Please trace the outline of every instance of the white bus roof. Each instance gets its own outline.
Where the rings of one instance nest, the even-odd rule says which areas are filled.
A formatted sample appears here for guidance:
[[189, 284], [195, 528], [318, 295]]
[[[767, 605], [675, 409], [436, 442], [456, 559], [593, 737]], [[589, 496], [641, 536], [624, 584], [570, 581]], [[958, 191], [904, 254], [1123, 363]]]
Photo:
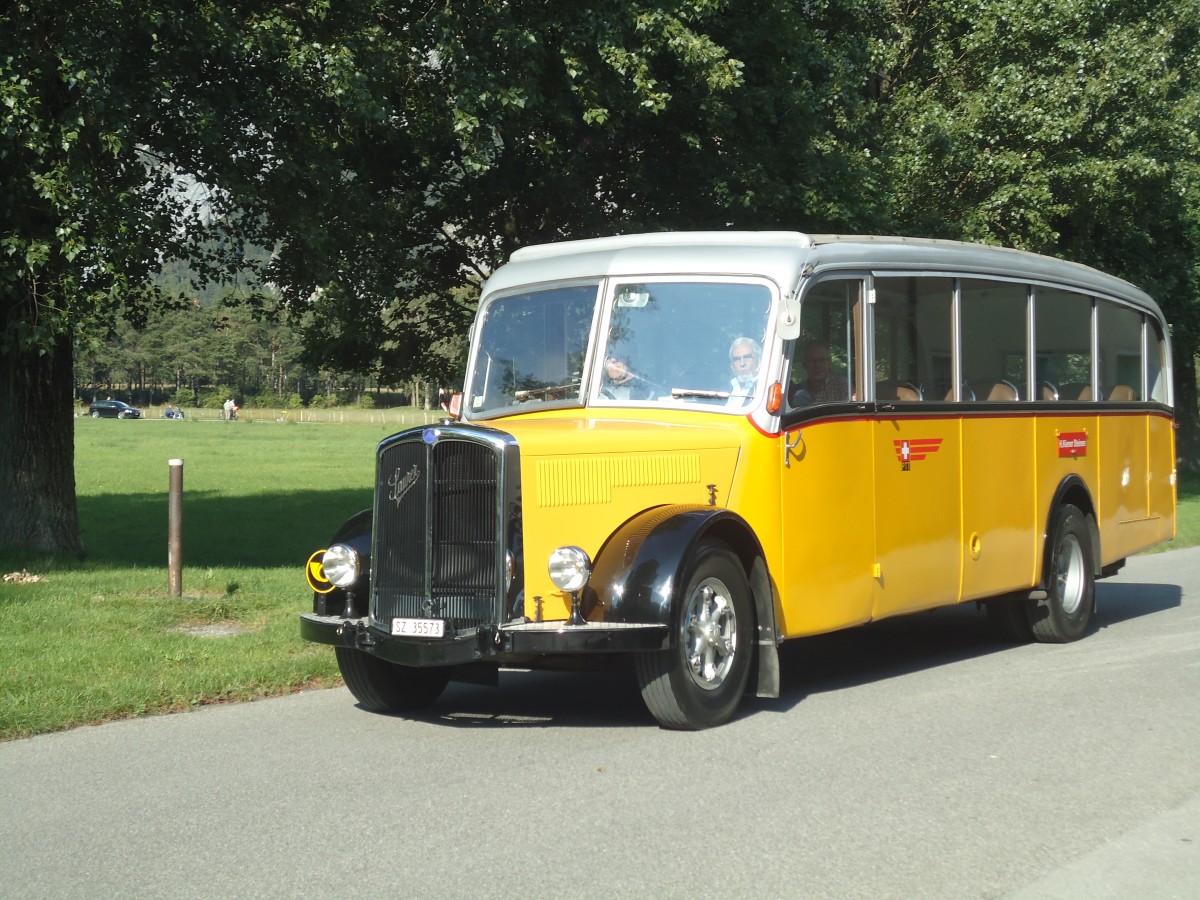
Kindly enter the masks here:
[[729, 231], [725, 232], [669, 232], [615, 236], [528, 246], [513, 253], [508, 263], [495, 271], [484, 286], [485, 294], [531, 284], [603, 277], [644, 277], [679, 275], [762, 276], [772, 279], [785, 291], [793, 288], [808, 265], [816, 273], [838, 269], [936, 275], [976, 275], [1007, 278], [1067, 287], [1132, 303], [1162, 318], [1161, 310], [1149, 295], [1126, 281], [1082, 265], [1023, 251], [952, 241], [892, 236], [863, 236], [766, 231], [762, 232]]

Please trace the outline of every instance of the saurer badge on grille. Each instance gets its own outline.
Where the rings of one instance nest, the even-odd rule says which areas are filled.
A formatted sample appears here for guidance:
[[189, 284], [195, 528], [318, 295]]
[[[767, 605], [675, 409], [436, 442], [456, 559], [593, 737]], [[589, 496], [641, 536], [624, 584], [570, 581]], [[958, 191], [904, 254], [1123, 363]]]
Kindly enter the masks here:
[[388, 481], [389, 490], [388, 499], [398, 506], [403, 497], [413, 488], [419, 479], [420, 471], [415, 464], [408, 472], [402, 475], [399, 468]]

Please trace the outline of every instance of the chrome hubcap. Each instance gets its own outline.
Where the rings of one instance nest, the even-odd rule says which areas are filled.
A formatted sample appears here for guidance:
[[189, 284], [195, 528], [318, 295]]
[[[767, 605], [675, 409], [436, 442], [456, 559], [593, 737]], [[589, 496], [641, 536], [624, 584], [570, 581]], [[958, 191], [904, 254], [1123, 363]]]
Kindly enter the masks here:
[[1078, 538], [1072, 534], [1066, 534], [1064, 538], [1057, 558], [1055, 575], [1057, 596], [1065, 613], [1072, 615], [1078, 611], [1083, 601], [1085, 580], [1084, 567], [1084, 557]]
[[718, 578], [707, 578], [698, 585], [689, 598], [684, 618], [682, 637], [684, 641], [688, 670], [694, 682], [706, 690], [714, 690], [722, 685], [730, 670], [736, 654], [737, 634], [736, 617], [728, 588]]

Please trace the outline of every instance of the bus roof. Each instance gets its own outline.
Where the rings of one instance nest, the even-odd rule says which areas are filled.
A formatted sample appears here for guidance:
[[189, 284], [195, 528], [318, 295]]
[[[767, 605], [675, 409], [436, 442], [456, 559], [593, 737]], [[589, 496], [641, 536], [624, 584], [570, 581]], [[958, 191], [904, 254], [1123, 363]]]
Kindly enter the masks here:
[[1065, 287], [1129, 302], [1163, 317], [1152, 297], [1128, 282], [1083, 265], [1023, 251], [963, 242], [894, 236], [866, 236], [775, 231], [726, 231], [722, 232], [669, 232], [625, 235], [534, 245], [519, 249], [486, 281], [485, 292], [511, 289], [520, 285], [604, 277], [642, 277], [680, 275], [763, 276], [774, 280], [784, 291], [791, 289], [810, 265], [814, 273], [838, 269], [935, 275], [975, 275], [1009, 278]]

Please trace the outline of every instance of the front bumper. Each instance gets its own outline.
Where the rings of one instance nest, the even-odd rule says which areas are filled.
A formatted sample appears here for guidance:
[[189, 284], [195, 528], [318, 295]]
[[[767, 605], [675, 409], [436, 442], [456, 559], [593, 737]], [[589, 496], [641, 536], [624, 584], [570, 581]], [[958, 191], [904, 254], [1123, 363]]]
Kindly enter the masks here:
[[433, 640], [395, 637], [369, 626], [367, 618], [346, 618], [309, 613], [301, 615], [301, 636], [308, 641], [358, 649], [395, 663], [416, 667], [459, 665], [482, 660], [502, 662], [507, 658], [525, 658], [532, 656], [656, 651], [667, 646], [668, 630], [664, 624], [589, 623], [573, 626], [564, 622], [518, 623], [484, 627], [466, 634]]

